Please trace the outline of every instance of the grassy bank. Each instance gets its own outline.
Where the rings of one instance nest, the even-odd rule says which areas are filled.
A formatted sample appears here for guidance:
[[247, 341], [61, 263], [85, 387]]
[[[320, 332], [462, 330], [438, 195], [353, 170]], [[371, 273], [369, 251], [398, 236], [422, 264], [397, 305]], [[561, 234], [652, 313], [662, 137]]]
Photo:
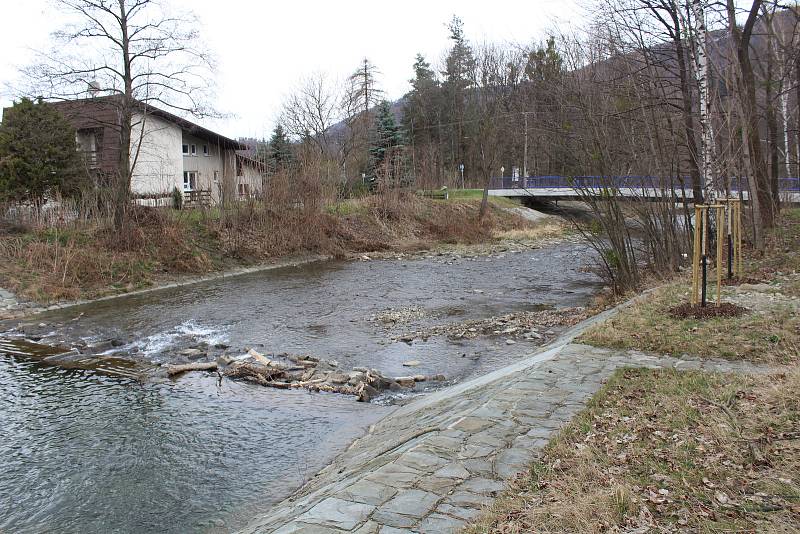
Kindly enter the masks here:
[[676, 317], [670, 312], [677, 306], [688, 301], [691, 282], [688, 277], [681, 277], [656, 289], [646, 297], [623, 311], [606, 323], [595, 326], [582, 336], [579, 341], [598, 346], [626, 349], [632, 348], [676, 355], [687, 353], [700, 356], [782, 363], [794, 361], [800, 356], [800, 251], [800, 209], [785, 210], [779, 225], [769, 237], [764, 255], [747, 254], [746, 273], [740, 283], [723, 287], [722, 300], [746, 308], [741, 316], [704, 319]]
[[640, 532], [796, 532], [800, 525], [800, 402], [796, 394], [800, 385], [800, 372], [765, 377], [749, 377], [667, 370], [625, 369], [617, 372], [584, 412], [559, 433], [526, 475], [520, 478], [470, 532], [476, 533], [577, 532], [635, 531]]
[[676, 307], [689, 299], [690, 280], [681, 277], [658, 288], [610, 320], [587, 331], [578, 341], [606, 347], [744, 360], [789, 365], [769, 376], [727, 375], [696, 371], [625, 369], [618, 371], [582, 412], [547, 445], [541, 458], [503, 494], [472, 529], [472, 533], [575, 532], [633, 531], [638, 532], [799, 532], [800, 528], [800, 375], [796, 366], [800, 351], [800, 246], [800, 210], [786, 210], [763, 255], [748, 254], [745, 278], [723, 288], [723, 301], [746, 308], [742, 315], [699, 319], [672, 314]]
[[43, 303], [90, 298], [144, 288], [185, 275], [198, 275], [260, 264], [282, 257], [321, 254], [343, 257], [353, 253], [380, 251], [414, 251], [445, 245], [457, 247], [497, 241], [501, 232], [539, 232], [520, 218], [503, 210], [496, 202], [483, 221], [478, 218], [478, 200], [460, 200], [444, 202], [411, 196], [374, 196], [325, 206], [304, 205], [278, 211], [260, 203], [240, 203], [231, 209], [175, 210], [138, 208], [133, 212], [129, 226], [122, 235], [115, 233], [106, 222], [72, 223], [56, 228], [31, 228], [8, 226], [0, 229], [0, 286], [13, 291], [23, 298]]

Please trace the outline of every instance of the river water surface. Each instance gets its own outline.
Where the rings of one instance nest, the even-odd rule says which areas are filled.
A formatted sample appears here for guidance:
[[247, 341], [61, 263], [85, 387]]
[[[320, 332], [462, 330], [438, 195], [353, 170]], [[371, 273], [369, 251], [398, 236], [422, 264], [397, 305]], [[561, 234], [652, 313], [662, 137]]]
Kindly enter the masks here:
[[[142, 381], [83, 370], [69, 370], [41, 365], [9, 340], [21, 338], [23, 330], [9, 324], [0, 351], [0, 532], [155, 532], [228, 531], [246, 523], [253, 515], [286, 497], [373, 423], [391, 411], [391, 402], [364, 404], [339, 395], [277, 390], [225, 380], [209, 374], [191, 373], [177, 380], [157, 379]], [[326, 262], [241, 276], [66, 309], [37, 316], [38, 326], [60, 340], [118, 339], [116, 351], [130, 351], [154, 361], [165, 361], [188, 340], [255, 348], [266, 353], [299, 353], [337, 360], [344, 369], [360, 366], [376, 368], [388, 375], [410, 374], [401, 363], [413, 358], [422, 362], [413, 374], [444, 374], [452, 382], [487, 372], [525, 356], [533, 347], [526, 344], [507, 345], [498, 338], [457, 342], [435, 337], [410, 343], [393, 342], [384, 326], [370, 318], [391, 308], [418, 307], [426, 313], [398, 331], [542, 307], [583, 305], [600, 284], [582, 269], [590, 253], [581, 245], [566, 243], [546, 248], [472, 259], [446, 256], [361, 262]]]

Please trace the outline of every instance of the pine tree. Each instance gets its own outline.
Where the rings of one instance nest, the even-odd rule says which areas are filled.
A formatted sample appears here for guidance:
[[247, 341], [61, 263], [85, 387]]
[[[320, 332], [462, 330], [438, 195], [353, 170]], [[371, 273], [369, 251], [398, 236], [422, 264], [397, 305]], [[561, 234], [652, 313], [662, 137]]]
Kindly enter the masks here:
[[292, 161], [291, 143], [283, 127], [279, 124], [274, 129], [268, 145], [268, 154], [267, 158], [268, 166], [271, 172], [278, 172], [286, 168]]
[[417, 54], [413, 68], [415, 77], [409, 81], [413, 89], [406, 95], [403, 113], [403, 125], [412, 140], [416, 143], [426, 143], [431, 141], [437, 134], [436, 126], [440, 119], [441, 112], [440, 107], [440, 86], [435, 72], [431, 69], [429, 64], [421, 54]]
[[59, 194], [66, 197], [76, 196], [88, 182], [87, 174], [82, 167], [75, 136], [75, 130], [55, 108], [39, 99], [37, 102], [24, 98], [6, 110], [0, 128], [0, 199], [14, 201], [31, 201], [40, 202], [50, 195]]
[[563, 59], [555, 46], [555, 40], [551, 35], [546, 42], [545, 47], [540, 47], [529, 52], [527, 64], [525, 68], [525, 76], [529, 81], [540, 82], [554, 81], [561, 75], [563, 68]]
[[472, 49], [466, 39], [463, 28], [463, 23], [460, 18], [454, 16], [448, 26], [450, 33], [450, 38], [453, 42], [452, 47], [446, 59], [446, 68], [444, 72], [445, 80], [444, 84], [446, 88], [450, 88], [453, 92], [463, 91], [472, 86], [471, 75], [474, 71], [476, 63]]
[[468, 90], [474, 86], [473, 77], [476, 65], [474, 54], [464, 34], [463, 23], [458, 17], [454, 16], [448, 26], [453, 44], [445, 62], [444, 81], [442, 85], [444, 96], [445, 123], [452, 124], [447, 133], [449, 138], [450, 157], [444, 161], [453, 167], [463, 162], [466, 150], [464, 130], [463, 126], [466, 120], [466, 103]]
[[350, 83], [350, 90], [348, 96], [351, 109], [368, 114], [370, 109], [381, 101], [384, 92], [378, 87], [377, 78], [379, 72], [376, 66], [370, 62], [368, 58], [364, 58], [361, 65], [352, 73], [348, 79]]
[[403, 178], [394, 175], [403, 156], [402, 149], [405, 143], [403, 131], [397, 123], [389, 102], [384, 100], [377, 107], [374, 129], [370, 146], [370, 179], [371, 189], [375, 188], [379, 176], [390, 178]]

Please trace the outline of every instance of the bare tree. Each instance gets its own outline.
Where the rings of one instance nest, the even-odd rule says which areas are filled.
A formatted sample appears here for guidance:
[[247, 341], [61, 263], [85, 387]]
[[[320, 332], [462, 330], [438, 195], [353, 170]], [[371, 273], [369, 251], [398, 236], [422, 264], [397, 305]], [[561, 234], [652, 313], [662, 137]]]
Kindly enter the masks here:
[[41, 62], [25, 71], [32, 84], [31, 92], [52, 99], [70, 100], [88, 95], [108, 95], [107, 104], [113, 108], [116, 116], [108, 125], [119, 135], [119, 153], [114, 183], [114, 226], [118, 231], [123, 228], [130, 199], [131, 181], [146, 127], [148, 104], [158, 105], [183, 114], [205, 116], [213, 113], [205, 106], [209, 95], [211, 65], [209, 55], [200, 44], [197, 21], [189, 16], [174, 17], [158, 0], [54, 0], [75, 22], [54, 34], [55, 45], [52, 52], [40, 54]]
[[[762, 6], [762, 0], [753, 0], [748, 10], [745, 22], [740, 28], [736, 20], [737, 10], [734, 0], [725, 0], [729, 23], [729, 31], [735, 47], [739, 71], [737, 80], [739, 88], [739, 100], [742, 112], [743, 132], [746, 136], [751, 171], [750, 180], [751, 199], [754, 203], [754, 209], [759, 212], [761, 225], [769, 229], [774, 223], [774, 212], [775, 206], [760, 138], [759, 119], [756, 101], [756, 80], [750, 55], [751, 42], [755, 25]], [[757, 235], [757, 246], [761, 247], [763, 243]]]
[[325, 75], [321, 73], [316, 73], [302, 81], [284, 102], [280, 118], [280, 122], [289, 134], [297, 139], [305, 140], [314, 145], [322, 155], [328, 154], [331, 147], [330, 136], [330, 130], [340, 120], [339, 107], [340, 101], [337, 90], [334, 84], [330, 83]]

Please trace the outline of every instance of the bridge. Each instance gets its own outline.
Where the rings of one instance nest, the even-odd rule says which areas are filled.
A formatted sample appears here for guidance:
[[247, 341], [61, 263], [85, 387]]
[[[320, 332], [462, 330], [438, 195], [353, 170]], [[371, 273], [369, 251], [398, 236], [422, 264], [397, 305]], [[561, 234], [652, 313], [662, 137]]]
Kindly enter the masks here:
[[[594, 193], [598, 195], [610, 189], [615, 190], [620, 196], [636, 199], [654, 200], [663, 198], [671, 189], [676, 198], [692, 201], [693, 197], [691, 181], [688, 177], [682, 180], [648, 176], [531, 176], [527, 177], [495, 177], [490, 180], [489, 195], [507, 197], [524, 197], [545, 201], [570, 200], [579, 199], [582, 195]], [[781, 178], [778, 183], [781, 201], [792, 203], [800, 203], [800, 178]], [[746, 179], [732, 179], [731, 192], [738, 197], [740, 193], [743, 199], [748, 201], [749, 195]]]

